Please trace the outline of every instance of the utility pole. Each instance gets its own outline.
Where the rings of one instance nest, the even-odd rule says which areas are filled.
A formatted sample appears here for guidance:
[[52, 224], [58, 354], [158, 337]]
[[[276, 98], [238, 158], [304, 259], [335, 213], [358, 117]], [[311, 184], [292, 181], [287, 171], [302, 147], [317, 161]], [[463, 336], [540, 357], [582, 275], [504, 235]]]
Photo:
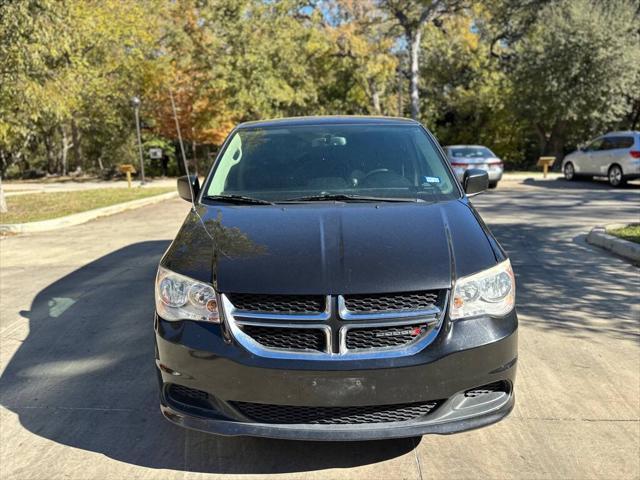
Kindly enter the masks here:
[[141, 139], [140, 122], [139, 117], [139, 110], [141, 101], [139, 97], [135, 96], [130, 100], [134, 108], [137, 135], [140, 163], [141, 181], [141, 185], [145, 185], [145, 181], [144, 162], [143, 153]]

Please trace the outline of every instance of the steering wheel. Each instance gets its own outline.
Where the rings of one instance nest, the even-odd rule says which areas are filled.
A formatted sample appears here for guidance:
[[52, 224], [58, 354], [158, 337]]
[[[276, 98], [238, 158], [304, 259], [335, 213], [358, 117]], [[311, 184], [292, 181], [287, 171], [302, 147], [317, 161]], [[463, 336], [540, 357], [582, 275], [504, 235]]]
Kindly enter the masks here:
[[386, 168], [380, 168], [371, 171], [366, 174], [365, 175], [362, 179], [362, 181], [364, 181], [370, 177], [376, 174], [383, 173], [388, 173], [390, 169]]

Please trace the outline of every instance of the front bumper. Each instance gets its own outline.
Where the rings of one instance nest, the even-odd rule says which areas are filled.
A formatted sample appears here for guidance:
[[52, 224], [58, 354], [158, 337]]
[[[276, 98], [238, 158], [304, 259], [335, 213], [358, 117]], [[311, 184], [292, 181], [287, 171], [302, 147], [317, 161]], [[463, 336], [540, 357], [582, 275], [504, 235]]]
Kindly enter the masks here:
[[[300, 360], [287, 360], [259, 357], [250, 353], [231, 339], [225, 341], [222, 326], [188, 321], [170, 323], [156, 317], [157, 362], [161, 389], [161, 410], [167, 419], [184, 427], [224, 435], [242, 435], [305, 440], [363, 440], [415, 436], [430, 433], [445, 434], [476, 428], [496, 422], [508, 414], [514, 406], [513, 384], [515, 379], [517, 356], [517, 317], [515, 311], [503, 318], [484, 317], [452, 323], [447, 321], [437, 339], [420, 353], [402, 358], [334, 361]], [[249, 402], [263, 404], [320, 407], [342, 407], [398, 404], [436, 400], [441, 402], [437, 409], [425, 416], [407, 421], [380, 423], [337, 425], [259, 423], [245, 416], [229, 402]], [[167, 393], [171, 383], [208, 393], [214, 408], [208, 412], [187, 408], [173, 401]], [[465, 396], [466, 391], [500, 381], [506, 386], [505, 390], [479, 399]]]

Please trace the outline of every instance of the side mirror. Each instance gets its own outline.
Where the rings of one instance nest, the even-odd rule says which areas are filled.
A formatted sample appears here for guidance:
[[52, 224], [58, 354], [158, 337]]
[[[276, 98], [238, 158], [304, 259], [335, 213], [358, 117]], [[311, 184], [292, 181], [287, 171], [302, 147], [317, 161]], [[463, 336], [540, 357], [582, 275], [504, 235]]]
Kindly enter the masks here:
[[[188, 176], [182, 176], [177, 179], [177, 188], [179, 196], [183, 199], [192, 203], [191, 190], [192, 187], [194, 198], [196, 198], [200, 190], [200, 185], [197, 176], [193, 175]], [[192, 184], [190, 189], [190, 182]]]
[[486, 171], [479, 169], [470, 169], [465, 171], [463, 178], [463, 188], [468, 196], [476, 195], [488, 189], [489, 179], [488, 174]]

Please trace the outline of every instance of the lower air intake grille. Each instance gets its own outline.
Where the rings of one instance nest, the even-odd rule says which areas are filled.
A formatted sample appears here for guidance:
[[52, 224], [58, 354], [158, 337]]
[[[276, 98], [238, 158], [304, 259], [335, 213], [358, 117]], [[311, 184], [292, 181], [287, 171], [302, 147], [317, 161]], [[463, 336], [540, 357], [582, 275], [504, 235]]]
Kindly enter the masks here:
[[241, 328], [245, 333], [258, 343], [266, 347], [293, 350], [304, 350], [325, 351], [327, 346], [324, 330], [308, 328], [289, 328], [269, 327], [249, 325], [243, 325]]
[[504, 381], [500, 381], [482, 386], [465, 392], [465, 397], [477, 397], [488, 394], [496, 392], [509, 392], [509, 384]]
[[379, 327], [352, 328], [347, 331], [346, 336], [346, 345], [347, 349], [366, 349], [390, 347], [397, 347], [409, 344], [424, 336], [428, 330], [427, 325], [423, 324], [417, 325], [399, 325]]
[[352, 295], [344, 295], [345, 306], [348, 311], [352, 313], [373, 313], [396, 312], [415, 310], [422, 310], [431, 308], [435, 306], [438, 300], [438, 291], [422, 291], [420, 292], [398, 293]]
[[204, 409], [211, 409], [211, 406], [208, 400], [209, 396], [206, 392], [176, 384], [170, 384], [168, 387], [168, 395], [171, 400], [178, 403], [189, 406]]
[[372, 406], [334, 407], [316, 407], [276, 405], [240, 402], [230, 402], [232, 406], [239, 410], [243, 415], [256, 422], [275, 424], [359, 424], [397, 422], [412, 420], [430, 413], [438, 406], [438, 401], [427, 402]]
[[235, 293], [226, 295], [237, 310], [250, 312], [263, 313], [297, 314], [322, 313], [326, 305], [326, 297], [314, 295], [282, 295], [260, 294], [240, 294]]

